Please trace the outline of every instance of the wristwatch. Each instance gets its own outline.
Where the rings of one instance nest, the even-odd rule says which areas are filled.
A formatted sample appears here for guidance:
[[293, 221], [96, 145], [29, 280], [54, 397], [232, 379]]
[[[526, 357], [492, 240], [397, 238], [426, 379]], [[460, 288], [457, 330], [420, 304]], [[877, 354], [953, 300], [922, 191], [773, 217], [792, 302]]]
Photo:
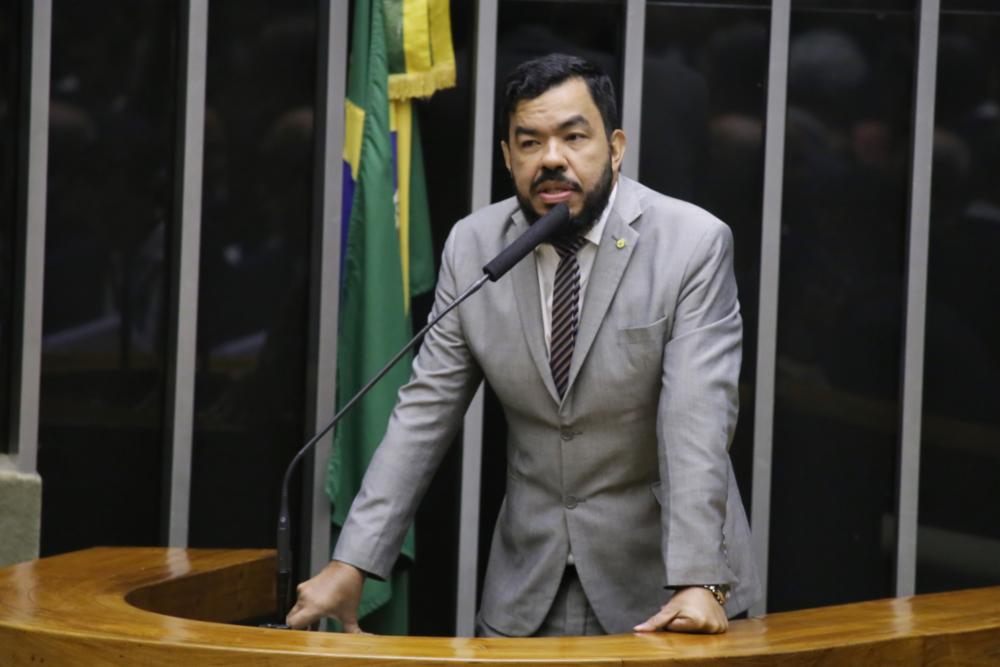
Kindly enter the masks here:
[[713, 594], [718, 603], [722, 606], [725, 606], [730, 594], [730, 587], [725, 584], [707, 584], [701, 586]]

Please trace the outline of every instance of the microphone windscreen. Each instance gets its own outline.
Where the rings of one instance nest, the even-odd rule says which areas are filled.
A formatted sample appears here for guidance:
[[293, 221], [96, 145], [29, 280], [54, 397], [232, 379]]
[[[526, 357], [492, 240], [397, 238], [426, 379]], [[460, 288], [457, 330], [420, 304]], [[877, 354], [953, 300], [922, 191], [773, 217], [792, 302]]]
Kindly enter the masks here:
[[537, 246], [567, 231], [570, 223], [569, 209], [566, 204], [560, 203], [531, 225], [528, 230], [502, 251], [482, 269], [494, 283]]

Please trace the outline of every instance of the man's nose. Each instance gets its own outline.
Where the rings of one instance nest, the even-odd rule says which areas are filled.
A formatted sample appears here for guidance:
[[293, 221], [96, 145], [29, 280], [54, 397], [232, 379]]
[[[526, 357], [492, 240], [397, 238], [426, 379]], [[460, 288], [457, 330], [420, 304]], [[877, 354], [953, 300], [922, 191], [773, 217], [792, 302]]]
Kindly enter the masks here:
[[557, 140], [551, 140], [547, 143], [543, 158], [543, 167], [551, 169], [564, 169], [566, 165], [565, 156], [561, 146]]

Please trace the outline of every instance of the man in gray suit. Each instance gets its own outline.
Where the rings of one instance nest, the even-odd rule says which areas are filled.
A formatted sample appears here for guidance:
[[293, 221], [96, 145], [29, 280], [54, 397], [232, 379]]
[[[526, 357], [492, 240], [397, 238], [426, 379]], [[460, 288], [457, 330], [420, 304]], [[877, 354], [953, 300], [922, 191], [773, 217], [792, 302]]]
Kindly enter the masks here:
[[289, 625], [303, 628], [325, 614], [339, 619], [349, 631], [359, 631], [356, 615], [364, 575], [387, 578], [424, 491], [458, 427], [477, 384], [485, 377], [499, 397], [509, 425], [507, 491], [494, 533], [477, 628], [481, 635], [593, 634], [659, 630], [723, 632], [729, 617], [748, 608], [761, 593], [750, 551], [749, 529], [727, 452], [736, 421], [742, 328], [732, 267], [732, 235], [727, 227], [703, 209], [656, 193], [618, 174], [626, 146], [609, 78], [584, 60], [556, 54], [523, 63], [507, 81], [504, 100], [507, 135], [500, 144], [518, 196], [487, 207], [456, 223], [445, 246], [434, 306], [439, 310], [482, 274], [482, 267], [553, 205], [568, 204], [575, 229], [566, 237], [541, 246], [502, 278], [450, 313], [427, 335], [341, 534], [330, 566], [299, 587], [299, 600], [288, 616]]

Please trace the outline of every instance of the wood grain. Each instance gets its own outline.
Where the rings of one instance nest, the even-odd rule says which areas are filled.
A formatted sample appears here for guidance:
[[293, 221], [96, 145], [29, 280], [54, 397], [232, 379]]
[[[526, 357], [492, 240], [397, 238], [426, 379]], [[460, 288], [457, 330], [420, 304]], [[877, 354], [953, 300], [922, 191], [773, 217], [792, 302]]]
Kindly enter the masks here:
[[245, 665], [258, 666], [341, 665], [538, 665], [657, 665], [765, 667], [885, 665], [889, 666], [1000, 665], [1000, 587], [882, 600], [778, 614], [731, 623], [729, 632], [715, 637], [663, 633], [584, 638], [498, 639], [357, 636], [262, 629], [218, 623], [261, 614], [273, 606], [273, 551], [261, 550], [191, 550], [148, 548], [99, 548], [43, 559], [0, 570], [0, 665]]

